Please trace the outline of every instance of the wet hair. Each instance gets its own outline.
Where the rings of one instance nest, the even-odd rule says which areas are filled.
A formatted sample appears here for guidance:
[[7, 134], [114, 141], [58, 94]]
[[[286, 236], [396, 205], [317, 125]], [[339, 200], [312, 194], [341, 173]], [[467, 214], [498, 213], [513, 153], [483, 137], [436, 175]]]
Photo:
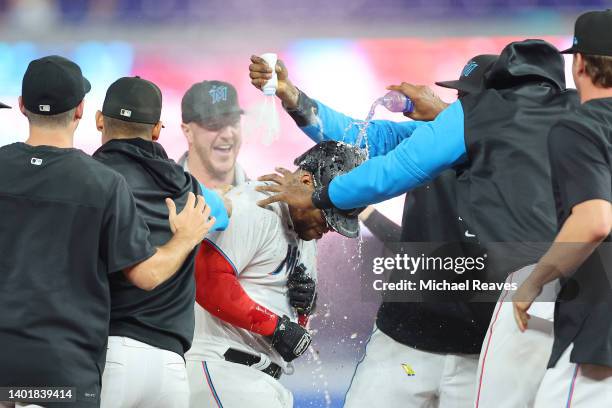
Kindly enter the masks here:
[[72, 109], [65, 112], [54, 115], [42, 115], [34, 113], [26, 109], [25, 114], [29, 122], [30, 126], [46, 128], [64, 128], [69, 126], [73, 119], [76, 111], [76, 107]]
[[585, 66], [585, 70], [595, 86], [605, 88], [612, 88], [612, 56], [587, 55], [583, 55]]
[[155, 126], [154, 124], [150, 124], [129, 122], [105, 116], [104, 117], [104, 130], [107, 136], [111, 137], [119, 137], [132, 138], [144, 136], [151, 136], [152, 131]]

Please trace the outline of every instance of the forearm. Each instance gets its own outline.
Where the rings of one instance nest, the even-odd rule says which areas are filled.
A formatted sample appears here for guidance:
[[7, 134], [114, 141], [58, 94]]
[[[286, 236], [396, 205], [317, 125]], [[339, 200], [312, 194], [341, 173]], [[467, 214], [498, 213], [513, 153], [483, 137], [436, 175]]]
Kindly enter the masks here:
[[235, 276], [221, 273], [207, 279], [205, 284], [198, 284], [198, 288], [196, 298], [197, 303], [210, 313], [220, 319], [234, 326], [265, 336], [269, 336], [273, 334], [278, 320], [278, 316], [263, 306], [252, 300], [244, 290]]
[[125, 273], [130, 281], [138, 287], [147, 290], [152, 290], [172, 277], [184, 263], [187, 257], [196, 245], [194, 242], [186, 240], [175, 234], [165, 245], [158, 247], [156, 252], [153, 256], [146, 260], [125, 271]]
[[603, 234], [596, 232], [590, 223], [586, 222], [579, 216], [575, 215], [571, 215], [564, 224], [552, 245], [538, 263], [534, 271], [529, 278], [534, 283], [539, 286], [543, 286], [548, 283], [562, 277], [569, 277], [586, 261], [605, 238]]
[[461, 105], [457, 102], [440, 114], [436, 120], [423, 126], [418, 127], [410, 138], [405, 140], [388, 154], [370, 159], [351, 171], [333, 179], [328, 188], [329, 200], [335, 206], [341, 209], [353, 209], [380, 202], [404, 193], [424, 183], [432, 180], [445, 170], [465, 161], [467, 157], [464, 138], [463, 113]]
[[[309, 97], [300, 90], [296, 105], [292, 108], [285, 107], [289, 114], [304, 133], [316, 143], [329, 140], [340, 141], [355, 145], [363, 125], [363, 121], [352, 118], [334, 110], [324, 104]], [[414, 130], [425, 122], [408, 121], [396, 122], [384, 120], [375, 120], [370, 122], [367, 131], [367, 138], [361, 138], [360, 147], [365, 149], [367, 141], [370, 156], [383, 155], [395, 148], [400, 142], [410, 136]]]

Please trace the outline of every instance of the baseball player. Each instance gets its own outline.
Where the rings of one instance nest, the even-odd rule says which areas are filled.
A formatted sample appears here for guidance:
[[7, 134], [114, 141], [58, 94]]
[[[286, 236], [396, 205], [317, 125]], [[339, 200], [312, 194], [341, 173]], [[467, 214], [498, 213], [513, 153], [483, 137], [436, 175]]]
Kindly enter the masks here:
[[[562, 58], [553, 46], [541, 40], [525, 40], [507, 45], [487, 76], [484, 90], [461, 98], [438, 114], [432, 122], [406, 122], [394, 124], [384, 121], [372, 123], [368, 129], [370, 159], [356, 169], [333, 180], [330, 184], [310, 193], [296, 186], [261, 186], [260, 190], [280, 193], [265, 202], [279, 199], [299, 208], [354, 208], [388, 199], [429, 181], [450, 167], [460, 166], [462, 171], [457, 180], [457, 211], [474, 241], [488, 248], [488, 243], [503, 242], [516, 243], [511, 257], [491, 252], [487, 262], [488, 280], [503, 280], [508, 274], [536, 261], [542, 253], [523, 242], [541, 242], [551, 239], [554, 234], [555, 215], [550, 188], [550, 169], [542, 158], [547, 156], [546, 136], [550, 126], [577, 103], [575, 93], [566, 91]], [[277, 93], [286, 109], [306, 134], [315, 139], [353, 137], [342, 132], [352, 120], [309, 98], [288, 81], [286, 70], [280, 64], [276, 66], [279, 82]], [[253, 85], [260, 86], [269, 79], [271, 69], [254, 58], [250, 70]], [[391, 88], [400, 90], [412, 99], [418, 113], [422, 104], [430, 106], [416, 87], [407, 84]], [[417, 400], [415, 406], [453, 406], [458, 401], [449, 395], [439, 399], [425, 398]], [[407, 395], [419, 395], [417, 390], [423, 379], [415, 378], [408, 386]], [[384, 401], [396, 401], [397, 395], [381, 396]]]
[[[0, 307], [3, 311], [0, 321], [0, 387], [66, 387], [63, 396], [71, 399], [64, 402], [36, 401], [47, 407], [99, 407], [101, 375], [104, 370], [110, 311], [109, 280], [119, 275], [135, 285], [144, 287], [173, 274], [200, 241], [207, 229], [203, 200], [192, 195], [181, 214], [171, 213], [169, 219], [174, 228], [168, 242], [156, 249], [149, 241], [150, 232], [137, 210], [125, 180], [121, 175], [73, 147], [74, 133], [83, 115], [85, 94], [90, 90], [90, 85], [74, 62], [58, 56], [49, 56], [30, 62], [24, 76], [19, 104], [29, 123], [29, 136], [25, 143], [15, 143], [0, 148], [0, 206], [1, 222], [0, 246], [3, 254], [0, 264]], [[15, 400], [0, 403], [3, 408], [15, 406]]]
[[[384, 302], [379, 309], [374, 332], [369, 340], [364, 359], [358, 364], [345, 400], [345, 406], [371, 406], [380, 403], [382, 394], [387, 407], [403, 406], [408, 399], [416, 405], [435, 399], [452, 399], [458, 406], [467, 406], [472, 403], [477, 366], [477, 358], [490, 317], [492, 308], [487, 304], [443, 303]], [[456, 177], [454, 170], [448, 170], [435, 180], [408, 193], [405, 202], [401, 241], [459, 242], [463, 240], [464, 232], [457, 218], [455, 191]], [[497, 59], [497, 55], [478, 55], [468, 61], [458, 80], [440, 82], [436, 84], [457, 90], [460, 97], [479, 92], [483, 86], [484, 75]], [[413, 370], [422, 379], [411, 386], [407, 383]], [[454, 371], [452, 376], [444, 375], [450, 370]]]
[[222, 186], [231, 185], [235, 186], [246, 182], [248, 178], [244, 170], [236, 161], [242, 144], [242, 137], [241, 116], [245, 111], [239, 106], [237, 91], [232, 85], [226, 82], [212, 80], [195, 83], [184, 95], [181, 103], [182, 119], [181, 128], [189, 146], [189, 150], [182, 155], [178, 162], [199, 181], [210, 188], [217, 188]]
[[[571, 340], [578, 330], [575, 325], [584, 320], [579, 311], [572, 311], [574, 304], [559, 303], [555, 311], [555, 301], [561, 289], [561, 283], [555, 274], [548, 275], [541, 264], [553, 263], [550, 252], [542, 258], [535, 272], [533, 264], [509, 275], [508, 281], [522, 286], [520, 292], [504, 291], [500, 297], [483, 348], [479, 364], [478, 385], [476, 407], [548, 406], [542, 403], [544, 394], [557, 399], [553, 406], [572, 405], [569, 396], [573, 396], [568, 389], [563, 398], [554, 392], [561, 390], [560, 381], [573, 385], [571, 372], [566, 381], [553, 375], [560, 371], [566, 374], [578, 365], [569, 363], [568, 354], [564, 354], [559, 366], [547, 372], [545, 367], [555, 365], [564, 351], [572, 350]], [[579, 53], [574, 62], [573, 76], [583, 102], [588, 99], [601, 98], [596, 101], [585, 103], [572, 114], [555, 125], [549, 135], [548, 147], [553, 178], [552, 182], [559, 229], [572, 212], [571, 220], [587, 229], [592, 216], [589, 212], [590, 203], [579, 207], [579, 201], [569, 202], [581, 198], [588, 201], [590, 192], [605, 200], [610, 189], [609, 179], [593, 178], [593, 190], [583, 192], [570, 190], [574, 174], [591, 175], [594, 170], [588, 168], [591, 164], [603, 160], [609, 165], [609, 152], [604, 153], [605, 159], [601, 159], [596, 153], [588, 152], [588, 141], [595, 137], [597, 146], [590, 149], [609, 149], [609, 134], [602, 133], [597, 121], [605, 121], [605, 115], [600, 119], [592, 119], [605, 112], [605, 94], [610, 92], [605, 85], [593, 86], [591, 76], [585, 72], [583, 55], [610, 55], [609, 43], [599, 42], [599, 36], [608, 32], [612, 18], [612, 12], [585, 13], [576, 23], [576, 40], [585, 41], [580, 47], [575, 46], [564, 52]], [[529, 326], [517, 327], [513, 314], [512, 298], [523, 308], [530, 306]], [[582, 135], [580, 131], [574, 136], [577, 146], [565, 146], [569, 137], [566, 128], [575, 128], [577, 122], [584, 122], [580, 129], [586, 128], [588, 136], [578, 142]], [[567, 242], [582, 242], [585, 236], [568, 234], [562, 234], [555, 239]], [[609, 61], [594, 62], [590, 59], [589, 71], [609, 69]], [[596, 349], [598, 343], [594, 340], [576, 341], [578, 351], [585, 348]], [[598, 363], [605, 353], [601, 353], [588, 361], [578, 359], [572, 354], [572, 363]], [[572, 253], [569, 246], [560, 251], [570, 259]], [[567, 312], [563, 322], [554, 322], [562, 312]], [[555, 378], [560, 382], [554, 387], [550, 385], [551, 378]], [[598, 220], [598, 229], [606, 225], [605, 220]], [[548, 377], [548, 383], [542, 383], [545, 373]], [[585, 401], [584, 397], [577, 397], [574, 401]], [[604, 334], [607, 329], [597, 326]], [[604, 177], [609, 177], [609, 173], [604, 172]], [[582, 185], [584, 181], [580, 180], [577, 185]], [[573, 204], [578, 212], [572, 211]], [[599, 203], [605, 207], [608, 203]], [[508, 387], [509, 382], [515, 386]]]
[[[293, 406], [293, 396], [278, 380], [282, 373], [291, 373], [293, 369], [291, 362], [305, 352], [312, 340], [305, 327], [316, 296], [316, 240], [331, 229], [347, 237], [356, 237], [359, 231], [358, 212], [326, 211], [317, 210], [301, 211], [281, 203], [261, 208], [255, 203], [268, 195], [254, 191], [257, 183], [250, 182], [232, 189], [227, 195], [233, 205], [232, 222], [224, 232], [210, 234], [196, 259], [197, 301], [194, 345], [186, 356], [191, 389], [191, 407], [258, 408], [289, 408]], [[324, 142], [313, 147], [294, 161], [299, 169], [294, 173], [285, 172], [286, 178], [312, 189], [353, 168], [364, 160], [365, 154], [357, 148], [338, 142]]]
[[562, 286], [555, 306], [553, 354], [546, 353], [542, 356], [545, 360], [549, 355], [548, 368], [540, 385], [535, 401], [535, 407], [608, 407], [612, 398], [612, 325], [612, 291], [609, 279], [612, 213], [612, 41], [609, 34], [612, 23], [612, 10], [586, 13], [577, 18], [573, 45], [565, 53], [573, 54], [572, 72], [582, 104], [576, 111], [561, 120], [551, 130], [548, 139], [553, 188], [558, 217], [559, 232], [552, 246], [514, 296], [514, 310], [518, 326], [524, 332], [530, 329], [534, 318], [529, 318], [536, 300], [546, 284], [561, 278]]
[[[114, 408], [145, 407], [182, 408], [188, 406], [189, 392], [183, 356], [190, 347], [193, 335], [195, 290], [193, 277], [195, 253], [194, 249], [175, 274], [146, 291], [132, 284], [121, 275], [110, 276], [111, 310], [108, 350], [102, 384], [102, 407]], [[188, 200], [189, 194], [201, 194], [198, 182], [180, 166], [168, 158], [162, 146], [158, 142], [162, 126], [160, 119], [162, 104], [162, 93], [154, 83], [138, 77], [124, 77], [116, 81], [108, 88], [102, 110], [96, 113], [97, 128], [102, 134], [103, 145], [94, 153], [93, 157], [123, 175], [134, 196], [137, 208], [151, 232], [151, 244], [156, 245], [165, 242], [172, 233], [167, 217], [164, 199], [168, 196], [181, 207]], [[208, 213], [213, 214], [208, 226], [218, 230], [227, 227], [228, 218], [223, 201], [213, 192], [203, 189]]]
[[[440, 400], [440, 406], [448, 405], [449, 398], [458, 407], [470, 405], [473, 400], [478, 357], [493, 307], [490, 303], [448, 302], [408, 302], [384, 301], [378, 311], [374, 330], [368, 342], [364, 357], [357, 366], [345, 399], [345, 407], [360, 407], [380, 401], [379, 393], [384, 393], [387, 407], [403, 407], [408, 398], [418, 406], [423, 401]], [[433, 181], [407, 193], [402, 224], [401, 242], [445, 242], [442, 250], [445, 254], [466, 255], [460, 242], [467, 240], [463, 226], [458, 220], [456, 200], [456, 171], [452, 169], [443, 173]], [[468, 60], [460, 75], [458, 80], [435, 83], [456, 90], [459, 98], [482, 91], [485, 75], [497, 59], [498, 55], [478, 55]], [[409, 388], [406, 382], [411, 380], [412, 373], [422, 379]]]

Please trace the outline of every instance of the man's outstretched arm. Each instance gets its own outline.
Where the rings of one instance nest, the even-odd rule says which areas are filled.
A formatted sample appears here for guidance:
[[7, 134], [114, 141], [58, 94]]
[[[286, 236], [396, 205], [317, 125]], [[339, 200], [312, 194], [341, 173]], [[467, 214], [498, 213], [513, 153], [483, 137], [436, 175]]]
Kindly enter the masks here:
[[386, 155], [372, 158], [348, 173], [335, 177], [329, 185], [318, 189], [312, 194], [302, 186], [294, 183], [285, 183], [280, 175], [266, 175], [259, 179], [263, 181], [274, 181], [275, 185], [259, 186], [257, 190], [280, 193], [258, 203], [263, 206], [276, 201], [284, 201], [297, 208], [307, 209], [336, 207], [342, 209], [354, 209], [377, 203], [404, 193], [436, 177], [443, 171], [465, 161], [467, 157], [464, 139], [464, 123], [463, 110], [460, 102], [455, 102], [440, 114], [435, 120], [417, 128], [411, 137], [407, 139]]
[[[278, 79], [277, 96], [282, 101], [283, 106], [302, 131], [316, 143], [327, 140], [342, 141], [352, 144], [356, 144], [363, 119], [355, 119], [334, 110], [319, 101], [311, 98], [297, 88], [288, 78], [288, 70], [280, 59], [275, 67]], [[386, 154], [411, 135], [414, 130], [424, 122], [408, 121], [397, 122], [385, 120], [373, 120], [367, 128], [367, 143], [371, 157]], [[448, 105], [442, 101], [427, 87], [414, 86], [403, 82], [402, 85], [393, 85], [387, 88], [401, 92], [411, 97], [415, 101], [416, 111], [406, 116], [420, 120], [432, 120]], [[249, 69], [252, 84], [258, 88], [262, 87], [271, 76], [272, 70], [262, 58], [252, 55]], [[366, 140], [364, 137], [359, 144], [361, 148], [366, 148]]]

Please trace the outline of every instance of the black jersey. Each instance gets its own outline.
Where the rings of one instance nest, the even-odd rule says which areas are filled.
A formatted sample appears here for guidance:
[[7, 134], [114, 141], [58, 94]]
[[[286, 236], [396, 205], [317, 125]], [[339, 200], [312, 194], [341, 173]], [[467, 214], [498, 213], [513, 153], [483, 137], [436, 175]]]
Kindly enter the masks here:
[[[549, 137], [550, 161], [553, 179], [553, 189], [557, 211], [559, 229], [570, 215], [573, 207], [583, 202], [596, 199], [612, 202], [611, 174], [612, 170], [612, 98], [590, 100], [581, 106], [572, 114], [562, 120], [552, 128]], [[605, 254], [610, 252], [611, 237], [608, 236], [599, 250], [586, 260], [570, 279], [562, 279], [563, 284], [555, 310], [555, 340], [549, 365], [554, 366], [567, 347], [574, 342], [570, 360], [575, 363], [596, 364], [612, 366], [612, 320], [610, 316], [612, 309], [612, 292], [606, 270], [610, 271], [610, 266], [605, 261]]]
[[[111, 308], [110, 335], [129, 337], [156, 347], [174, 352], [182, 356], [191, 347], [194, 331], [194, 311], [195, 295], [194, 262], [196, 249], [194, 249], [180, 268], [171, 278], [151, 291], [145, 291], [134, 286], [121, 274], [111, 277]], [[173, 237], [168, 220], [168, 210], [164, 200], [168, 197], [174, 200], [179, 209], [184, 207], [189, 192], [200, 194], [199, 185], [189, 173], [184, 172], [183, 168], [168, 158], [166, 153], [160, 144], [135, 137], [135, 139], [118, 139], [107, 142], [94, 153], [93, 157], [124, 176], [134, 196], [138, 210], [151, 231], [151, 244], [161, 246]]]
[[[79, 150], [16, 143], [0, 148], [0, 277], [0, 386], [51, 386], [76, 387], [77, 403], [66, 403], [70, 407], [99, 406], [101, 376], [104, 369], [110, 310], [109, 277], [150, 257], [155, 251], [149, 242], [149, 231], [143, 219], [138, 216], [134, 200], [123, 177]], [[64, 406], [60, 404], [44, 404], [50, 407]]]

